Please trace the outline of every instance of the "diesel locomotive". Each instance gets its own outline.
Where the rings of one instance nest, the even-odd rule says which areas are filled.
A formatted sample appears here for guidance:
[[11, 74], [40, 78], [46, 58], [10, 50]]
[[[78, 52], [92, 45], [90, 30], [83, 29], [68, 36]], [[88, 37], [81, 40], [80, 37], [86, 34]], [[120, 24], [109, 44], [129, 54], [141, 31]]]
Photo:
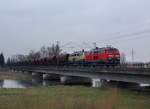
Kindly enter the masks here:
[[70, 55], [69, 56], [69, 63], [74, 64], [78, 64], [93, 65], [119, 65], [120, 63], [120, 54], [118, 49], [111, 47], [106, 47], [100, 48], [96, 47], [96, 48], [89, 51], [85, 51], [83, 50], [79, 52], [76, 52]]

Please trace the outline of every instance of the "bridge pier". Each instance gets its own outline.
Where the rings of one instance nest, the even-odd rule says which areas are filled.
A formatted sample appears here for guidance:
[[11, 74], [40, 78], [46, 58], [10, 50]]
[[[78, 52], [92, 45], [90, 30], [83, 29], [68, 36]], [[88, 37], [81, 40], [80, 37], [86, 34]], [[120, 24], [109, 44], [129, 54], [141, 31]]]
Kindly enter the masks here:
[[14, 70], [12, 69], [11, 68], [10, 72], [14, 73]]
[[42, 86], [49, 86], [46, 80], [43, 80], [42, 82]]
[[38, 79], [43, 80], [43, 74], [42, 73], [38, 73], [32, 72], [32, 76], [34, 79]]
[[33, 78], [32, 80], [32, 84], [33, 84], [37, 86], [42, 86], [43, 82], [43, 80], [41, 79]]
[[86, 83], [90, 83], [90, 79], [81, 77], [77, 77], [67, 76], [61, 76], [60, 79], [61, 83], [64, 84], [77, 84], [82, 83], [82, 84]]
[[13, 69], [12, 68], [12, 72], [15, 73], [18, 71]]
[[102, 86], [104, 82], [104, 80], [102, 79], [97, 78], [93, 78], [92, 81], [92, 87], [99, 88], [97, 87], [102, 87]]
[[30, 73], [32, 74], [32, 83], [35, 85], [42, 85], [43, 79], [43, 74], [41, 73], [35, 72]]
[[66, 76], [61, 76], [60, 78], [60, 82], [64, 84], [66, 83], [66, 81], [70, 78]]
[[60, 76], [59, 75], [51, 74], [43, 74], [43, 80], [60, 80]]

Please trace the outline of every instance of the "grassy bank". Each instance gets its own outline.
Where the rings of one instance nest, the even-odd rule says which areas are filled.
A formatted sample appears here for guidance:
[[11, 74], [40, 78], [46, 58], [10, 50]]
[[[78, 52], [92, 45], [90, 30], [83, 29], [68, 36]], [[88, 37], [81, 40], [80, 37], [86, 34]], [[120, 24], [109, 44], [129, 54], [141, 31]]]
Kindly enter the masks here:
[[76, 86], [72, 87], [66, 86], [53, 86], [51, 87], [45, 88], [41, 88], [21, 89], [0, 89], [0, 109], [149, 109], [150, 107], [150, 97], [138, 92], [129, 91], [117, 89], [106, 89], [108, 88], [102, 89], [98, 89], [87, 87], [82, 87]]
[[6, 70], [4, 71], [0, 71], [0, 80], [6, 79], [17, 80], [29, 80], [30, 79], [31, 81], [32, 77], [32, 76], [26, 73], [18, 72], [11, 72]]

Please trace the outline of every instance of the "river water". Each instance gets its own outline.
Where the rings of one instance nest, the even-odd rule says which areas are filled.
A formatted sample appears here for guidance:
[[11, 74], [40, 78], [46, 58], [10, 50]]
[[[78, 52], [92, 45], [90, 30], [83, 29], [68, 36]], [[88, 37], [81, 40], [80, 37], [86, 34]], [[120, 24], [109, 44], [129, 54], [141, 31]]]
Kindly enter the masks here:
[[37, 87], [46, 86], [44, 87], [55, 85], [59, 85], [60, 83], [61, 82], [53, 81], [39, 80], [31, 79], [33, 80], [9, 80], [5, 79], [7, 80], [0, 80], [0, 88], [24, 88]]

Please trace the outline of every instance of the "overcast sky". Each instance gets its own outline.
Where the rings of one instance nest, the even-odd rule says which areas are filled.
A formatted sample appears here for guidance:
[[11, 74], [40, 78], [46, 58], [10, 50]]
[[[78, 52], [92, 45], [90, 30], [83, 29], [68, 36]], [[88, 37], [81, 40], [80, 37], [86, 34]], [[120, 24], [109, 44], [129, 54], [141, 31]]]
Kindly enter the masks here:
[[31, 50], [38, 50], [43, 45], [49, 45], [59, 40], [61, 45], [67, 44], [65, 45], [64, 50], [69, 51], [71, 47], [75, 47], [70, 50], [74, 50], [82, 48], [87, 48], [91, 46], [93, 42], [97, 42], [98, 47], [102, 47], [107, 45], [111, 45], [120, 49], [120, 51], [125, 53], [128, 60], [131, 60], [131, 51], [133, 47], [136, 61], [150, 61], [150, 11], [150, 0], [0, 0], [0, 49], [7, 57], [16, 54], [27, 54]]

